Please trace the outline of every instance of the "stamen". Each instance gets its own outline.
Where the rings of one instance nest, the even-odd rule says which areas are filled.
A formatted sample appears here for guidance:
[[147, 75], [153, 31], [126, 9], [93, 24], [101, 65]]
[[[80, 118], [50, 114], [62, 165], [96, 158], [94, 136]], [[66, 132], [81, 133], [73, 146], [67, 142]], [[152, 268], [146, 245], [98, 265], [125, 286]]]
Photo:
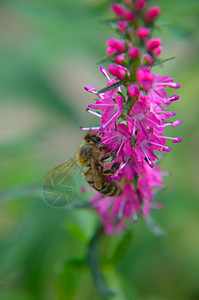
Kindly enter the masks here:
[[89, 130], [98, 130], [101, 128], [99, 127], [80, 127], [80, 129], [84, 131]]
[[155, 113], [162, 114], [164, 114], [168, 116], [175, 116], [175, 113], [174, 112], [166, 111], [155, 111]]
[[98, 112], [93, 111], [88, 108], [86, 110], [87, 112], [92, 114], [101, 118], [102, 115]]
[[177, 138], [165, 136], [161, 136], [157, 135], [156, 136], [163, 139], [168, 139], [172, 140], [172, 143], [177, 143], [182, 141], [182, 138], [179, 137]]
[[88, 86], [85, 86], [84, 89], [88, 92], [96, 94], [98, 93], [96, 89], [96, 88]]
[[109, 80], [110, 80], [110, 78], [108, 72], [105, 68], [106, 67], [101, 66], [100, 69], [100, 70], [105, 77]]
[[160, 144], [149, 141], [147, 142], [149, 143], [162, 148], [163, 151], [168, 151], [166, 152], [172, 151], [172, 148], [168, 147], [169, 146], [164, 146]]
[[176, 120], [178, 121], [174, 121], [171, 126], [174, 127], [181, 125], [183, 122], [182, 120]]

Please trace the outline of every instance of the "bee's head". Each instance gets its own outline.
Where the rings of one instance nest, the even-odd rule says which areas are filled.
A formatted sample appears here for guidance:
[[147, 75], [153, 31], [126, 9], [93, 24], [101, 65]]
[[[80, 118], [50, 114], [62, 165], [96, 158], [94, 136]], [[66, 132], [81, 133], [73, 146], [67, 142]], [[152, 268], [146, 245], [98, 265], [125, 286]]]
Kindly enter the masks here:
[[85, 142], [88, 144], [92, 145], [93, 144], [97, 144], [101, 143], [101, 139], [98, 134], [93, 133], [89, 132], [91, 133], [87, 133], [84, 138]]

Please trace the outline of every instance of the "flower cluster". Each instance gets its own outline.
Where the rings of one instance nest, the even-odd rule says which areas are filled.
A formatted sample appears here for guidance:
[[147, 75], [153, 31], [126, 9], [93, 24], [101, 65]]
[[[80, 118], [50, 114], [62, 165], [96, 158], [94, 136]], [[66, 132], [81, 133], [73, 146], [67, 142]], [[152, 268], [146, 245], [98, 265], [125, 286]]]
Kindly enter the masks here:
[[113, 154], [111, 164], [118, 163], [118, 169], [110, 176], [110, 180], [118, 181], [122, 189], [122, 194], [114, 198], [105, 196], [97, 192], [92, 200], [93, 207], [98, 211], [105, 226], [107, 234], [122, 230], [125, 226], [125, 219], [137, 221], [137, 214], [147, 216], [152, 208], [159, 209], [163, 206], [154, 200], [154, 189], [163, 187], [162, 170], [154, 164], [158, 160], [157, 152], [172, 151], [171, 147], [165, 145], [168, 138], [175, 144], [183, 139], [163, 135], [164, 129], [168, 126], [174, 127], [180, 125], [182, 121], [169, 122], [168, 119], [176, 114], [168, 110], [167, 106], [174, 101], [178, 100], [180, 96], [174, 95], [168, 97], [165, 88], [177, 89], [181, 86], [171, 78], [152, 73], [152, 67], [163, 61], [159, 58], [162, 49], [161, 38], [152, 38], [152, 32], [155, 27], [155, 22], [161, 11], [160, 6], [147, 7], [147, 0], [124, 0], [119, 2], [111, 4], [111, 9], [115, 16], [114, 27], [120, 35], [121, 39], [111, 38], [107, 39], [107, 57], [111, 62], [108, 67], [108, 71], [103, 67], [99, 68], [108, 81], [105, 88], [99, 91], [92, 87], [84, 87], [87, 91], [95, 94], [98, 98], [94, 104], [89, 105], [88, 112], [100, 117], [100, 126], [93, 128], [83, 128], [97, 131], [102, 136], [101, 141]]

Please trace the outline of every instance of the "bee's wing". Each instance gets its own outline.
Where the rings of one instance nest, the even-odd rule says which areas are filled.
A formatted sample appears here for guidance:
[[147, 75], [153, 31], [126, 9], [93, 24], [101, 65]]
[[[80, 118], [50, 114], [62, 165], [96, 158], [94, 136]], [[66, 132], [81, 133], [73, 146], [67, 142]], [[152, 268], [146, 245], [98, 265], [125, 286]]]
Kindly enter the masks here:
[[75, 199], [77, 192], [77, 186], [75, 176], [79, 168], [78, 167], [77, 161], [75, 156], [74, 158], [70, 159], [66, 162], [59, 165], [54, 168], [47, 173], [44, 178], [42, 191], [44, 198], [49, 205], [53, 206], [58, 207], [62, 207], [65, 206]]
[[44, 183], [50, 176], [54, 176], [60, 177], [60, 179], [67, 174], [72, 173], [70, 174], [74, 174], [78, 169], [78, 166], [77, 161], [75, 156], [67, 161], [57, 166], [52, 169], [46, 174], [44, 178]]

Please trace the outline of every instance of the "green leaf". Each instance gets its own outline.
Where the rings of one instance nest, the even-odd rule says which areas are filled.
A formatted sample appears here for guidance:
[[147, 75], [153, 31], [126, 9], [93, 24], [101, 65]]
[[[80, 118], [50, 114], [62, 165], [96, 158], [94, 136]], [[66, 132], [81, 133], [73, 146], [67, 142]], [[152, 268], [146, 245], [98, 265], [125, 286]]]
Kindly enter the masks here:
[[118, 56], [118, 55], [122, 53], [118, 52], [114, 54], [109, 56], [104, 57], [104, 58], [97, 62], [97, 64], [100, 64], [110, 60], [112, 60]]
[[122, 85], [124, 82], [122, 79], [121, 81], [119, 81], [102, 89], [97, 92], [99, 93], [103, 93], [114, 89]]
[[155, 63], [153, 64], [156, 65], [161, 65], [166, 62], [172, 60], [176, 58], [174, 55], [173, 57], [171, 57], [163, 59], [156, 59]]
[[87, 255], [86, 257], [88, 266], [92, 275], [94, 282], [95, 285], [97, 289], [100, 293], [101, 294], [105, 296], [115, 296], [116, 294], [112, 291], [107, 288], [104, 282], [104, 280], [101, 269], [99, 263], [99, 249], [101, 240], [104, 233], [104, 230], [102, 226], [101, 227], [97, 229], [90, 241], [88, 247]]

